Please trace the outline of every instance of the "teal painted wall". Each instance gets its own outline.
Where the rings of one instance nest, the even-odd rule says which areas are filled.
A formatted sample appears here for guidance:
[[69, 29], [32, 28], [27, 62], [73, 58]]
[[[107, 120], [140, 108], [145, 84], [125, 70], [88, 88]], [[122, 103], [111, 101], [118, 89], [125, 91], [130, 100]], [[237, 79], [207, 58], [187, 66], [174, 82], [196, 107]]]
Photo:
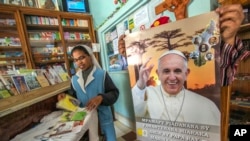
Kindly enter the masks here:
[[135, 121], [134, 116], [133, 104], [132, 99], [130, 88], [130, 84], [129, 75], [126, 71], [121, 71], [123, 72], [115, 72], [109, 73], [112, 79], [119, 90], [120, 92], [119, 98], [118, 99], [114, 106], [115, 111], [124, 117], [125, 117], [131, 120], [131, 121]]
[[[127, 71], [121, 71], [117, 72], [109, 72], [110, 75], [115, 84], [119, 90], [120, 91], [120, 95], [117, 102], [114, 105], [115, 112], [128, 119], [131, 121], [135, 121], [134, 116], [132, 97], [130, 85], [129, 75]], [[119, 23], [125, 19], [137, 9], [142, 5], [146, 3], [149, 0], [129, 0], [124, 7], [119, 10], [116, 14], [101, 27], [98, 29], [97, 34], [99, 42], [101, 46], [101, 61], [104, 69], [108, 71], [108, 58], [106, 53], [105, 38], [105, 33], [111, 29], [109, 28], [111, 28]], [[126, 8], [129, 7], [131, 8]]]
[[[107, 18], [108, 17], [119, 7], [119, 4], [115, 5], [114, 2], [114, 0], [88, 0], [89, 2], [90, 13], [93, 15], [94, 25], [95, 29], [101, 25]], [[213, 10], [218, 6], [217, 4], [217, 0], [191, 0], [190, 4], [188, 8], [188, 14], [189, 16], [193, 16], [207, 12]], [[149, 2], [154, 3], [158, 3], [164, 1], [162, 0], [152, 0]], [[125, 11], [129, 11], [130, 9], [130, 7], [125, 5], [125, 6], [121, 8], [125, 9]], [[169, 12], [165, 12], [165, 14], [171, 15], [173, 14]], [[128, 0], [131, 1], [138, 1], [136, 0]]]
[[111, 15], [111, 13], [113, 13], [116, 9], [117, 8], [121, 5], [117, 4], [117, 5], [114, 4], [114, 0], [88, 0], [89, 4], [90, 12], [93, 16], [94, 26], [96, 28], [104, 22], [107, 18], [107, 17]]
[[[108, 58], [106, 52], [105, 37], [105, 33], [113, 27], [123, 21], [141, 7], [145, 5], [149, 8], [153, 8], [156, 5], [162, 2], [164, 0], [130, 0], [117, 12], [107, 21], [106, 21], [104, 25], [100, 26], [106, 20], [108, 16], [114, 12], [119, 5], [115, 5], [112, 0], [89, 0], [90, 11], [93, 16], [94, 26], [97, 32], [97, 39], [101, 46], [101, 61], [104, 69], [107, 70], [108, 62]], [[118, 88], [120, 92], [120, 95], [117, 102], [115, 103], [114, 108], [116, 112], [134, 122], [134, 115], [133, 106], [130, 88], [130, 84], [129, 75], [127, 71], [121, 71], [119, 72], [109, 72], [109, 73], [115, 84]], [[216, 0], [192, 0], [188, 8], [188, 17], [193, 16], [208, 12], [216, 8], [217, 4]], [[167, 11], [161, 14], [168, 15], [172, 21], [175, 21], [173, 14]], [[150, 17], [151, 22], [155, 20], [159, 15], [155, 16]], [[148, 23], [149, 25], [152, 23]]]

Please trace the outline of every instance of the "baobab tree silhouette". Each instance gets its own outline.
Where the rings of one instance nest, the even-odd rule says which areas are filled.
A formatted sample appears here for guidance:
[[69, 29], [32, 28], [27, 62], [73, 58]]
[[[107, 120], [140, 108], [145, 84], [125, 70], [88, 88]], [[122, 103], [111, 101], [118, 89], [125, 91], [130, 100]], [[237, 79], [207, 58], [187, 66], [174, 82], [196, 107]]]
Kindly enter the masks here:
[[[152, 39], [154, 41], [147, 43], [150, 45], [155, 48], [157, 48], [157, 51], [167, 50], [165, 49], [171, 50], [175, 49], [179, 47], [187, 47], [193, 43], [191, 41], [187, 41], [187, 38], [185, 38], [185, 33], [182, 32], [181, 28], [180, 28], [178, 29], [177, 29], [165, 31], [160, 32], [159, 34], [155, 34]], [[177, 39], [175, 38], [181, 38], [173, 43], [172, 42], [173, 39]], [[162, 39], [164, 40], [159, 40]]]
[[[134, 65], [136, 81], [139, 77], [139, 71], [140, 67], [142, 64], [142, 59], [143, 55], [146, 51], [146, 48], [150, 47], [157, 48], [156, 51], [170, 50], [175, 49], [179, 47], [187, 47], [193, 43], [191, 41], [187, 41], [185, 37], [185, 33], [182, 32], [181, 28], [178, 29], [171, 30], [165, 31], [163, 31], [157, 34], [156, 34], [151, 38], [149, 38], [142, 40], [132, 42], [127, 48], [128, 49], [129, 49], [131, 54], [127, 55], [129, 56], [127, 57], [136, 56], [137, 59], [132, 61], [136, 61], [135, 65]], [[177, 38], [181, 38], [173, 43], [170, 41]], [[189, 53], [185, 52], [185, 56], [186, 55]]]

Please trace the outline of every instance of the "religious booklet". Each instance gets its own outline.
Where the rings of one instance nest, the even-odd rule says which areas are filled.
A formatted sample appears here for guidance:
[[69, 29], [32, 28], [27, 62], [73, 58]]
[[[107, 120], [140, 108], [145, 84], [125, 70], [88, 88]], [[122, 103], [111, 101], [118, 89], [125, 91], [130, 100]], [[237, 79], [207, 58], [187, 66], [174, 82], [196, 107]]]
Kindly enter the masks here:
[[67, 111], [63, 111], [63, 114], [61, 116], [61, 121], [80, 121], [84, 120], [85, 116], [86, 118], [87, 112], [84, 110], [80, 111], [77, 111], [73, 112]]
[[77, 112], [75, 111], [79, 110], [80, 101], [73, 97], [67, 94], [65, 94], [65, 97], [61, 99], [56, 103], [56, 107], [60, 109], [61, 109], [72, 112]]
[[80, 103], [80, 101], [73, 97], [67, 94], [66, 93], [65, 97], [64, 97], [57, 102], [56, 105], [57, 108], [64, 110], [60, 120], [63, 121], [80, 121], [84, 120], [85, 116], [86, 118], [87, 112], [85, 109], [86, 108], [81, 108], [79, 107]]
[[58, 121], [60, 122], [55, 123], [55, 125], [53, 125], [44, 132], [44, 133], [37, 135], [34, 136], [35, 139], [43, 140], [46, 139], [51, 139], [51, 137], [65, 134], [70, 133], [72, 132], [77, 133], [81, 131], [81, 127], [83, 126], [83, 121], [72, 121], [64, 122]]
[[67, 122], [59, 122], [49, 131], [50, 137], [53, 136], [67, 133], [72, 132], [75, 127], [81, 125], [83, 125], [83, 121], [69, 121]]
[[[191, 141], [189, 140], [216, 141], [220, 140], [220, 84], [219, 67], [220, 63], [218, 60], [220, 48], [220, 32], [218, 26], [218, 15], [215, 11], [172, 22], [148, 29], [127, 34], [125, 40], [129, 74], [132, 94], [135, 93], [132, 97], [135, 114], [137, 139], [145, 141], [158, 140], [156, 141], [176, 140]], [[190, 71], [183, 85], [185, 89], [179, 92], [178, 96], [169, 98], [163, 94], [157, 72], [159, 58], [164, 52], [170, 50], [178, 50], [182, 52], [187, 59], [187, 64]], [[139, 76], [139, 71], [142, 65], [149, 61], [147, 66], [154, 65], [151, 71], [148, 82], [146, 84], [155, 90], [150, 91], [148, 90], [144, 99], [136, 95], [139, 90], [134, 89]], [[191, 95], [192, 95], [200, 100], [190, 101]], [[201, 99], [207, 102], [200, 103]], [[165, 72], [167, 73], [171, 71], [166, 69]], [[175, 73], [179, 73], [178, 69]]]
[[33, 90], [36, 89], [41, 88], [41, 86], [38, 80], [37, 81], [37, 76], [32, 74], [27, 74], [25, 75], [24, 75], [27, 85], [29, 89], [29, 90]]
[[58, 74], [62, 81], [68, 81], [70, 78], [68, 74], [65, 70], [61, 65], [53, 65], [53, 67], [54, 71]]
[[23, 94], [28, 92], [29, 90], [29, 88], [26, 82], [24, 75], [14, 75], [10, 77], [12, 78], [12, 79], [16, 88], [20, 94]]
[[37, 75], [34, 69], [25, 69], [24, 68], [17, 70], [17, 71], [19, 75], [23, 75], [25, 79], [27, 85], [30, 91], [36, 89], [41, 88], [41, 86], [38, 81], [36, 77]]
[[0, 99], [7, 98], [11, 96], [11, 94], [8, 90], [4, 85], [4, 84], [0, 78]]
[[45, 69], [36, 69], [35, 71], [37, 75], [36, 78], [39, 83], [41, 86], [41, 87], [45, 87], [50, 86], [50, 84], [48, 80], [48, 78], [47, 80], [44, 74], [45, 73]]
[[45, 70], [44, 74], [46, 78], [47, 78], [51, 85], [57, 84], [62, 82], [61, 78], [60, 78], [59, 74], [57, 74], [55, 70], [51, 67], [52, 68], [49, 68], [45, 69]]
[[0, 75], [0, 78], [4, 85], [9, 91], [11, 94], [12, 95], [18, 95], [19, 93], [17, 89], [14, 84], [13, 79], [12, 81], [11, 75], [3, 75], [5, 76]]

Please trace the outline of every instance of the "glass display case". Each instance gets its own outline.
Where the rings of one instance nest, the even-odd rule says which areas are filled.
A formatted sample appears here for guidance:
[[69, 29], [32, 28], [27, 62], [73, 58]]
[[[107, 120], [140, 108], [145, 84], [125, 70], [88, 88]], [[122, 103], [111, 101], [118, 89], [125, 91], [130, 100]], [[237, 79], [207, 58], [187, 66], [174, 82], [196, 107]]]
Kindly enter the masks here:
[[10, 72], [14, 70], [17, 70], [21, 68], [26, 68], [25, 59], [25, 54], [22, 49], [22, 45], [20, 39], [20, 34], [17, 27], [17, 21], [16, 23], [15, 13], [9, 12], [2, 12], [1, 10], [0, 15], [0, 74], [3, 75], [8, 73], [8, 71]]
[[28, 42], [30, 46], [30, 50], [33, 64], [33, 68], [41, 69], [42, 68], [47, 68], [54, 65], [60, 65], [64, 67], [65, 65], [65, 56], [62, 41], [61, 35], [60, 35], [58, 19], [56, 15], [46, 16], [48, 15], [36, 15], [24, 14], [24, 17], [26, 25], [26, 29], [28, 40]]
[[83, 44], [87, 45], [91, 47], [91, 43], [95, 43], [96, 41], [94, 34], [94, 30], [92, 21], [92, 17], [90, 14], [76, 13], [72, 13], [53, 11], [53, 12], [48, 10], [40, 11], [36, 9], [21, 10], [22, 19], [24, 22], [24, 31], [26, 35], [26, 39], [28, 46], [29, 54], [31, 58], [32, 68], [48, 68], [59, 65], [63, 67], [64, 69], [70, 76], [74, 74], [76, 69], [70, 56], [70, 52], [72, 48], [76, 45]]

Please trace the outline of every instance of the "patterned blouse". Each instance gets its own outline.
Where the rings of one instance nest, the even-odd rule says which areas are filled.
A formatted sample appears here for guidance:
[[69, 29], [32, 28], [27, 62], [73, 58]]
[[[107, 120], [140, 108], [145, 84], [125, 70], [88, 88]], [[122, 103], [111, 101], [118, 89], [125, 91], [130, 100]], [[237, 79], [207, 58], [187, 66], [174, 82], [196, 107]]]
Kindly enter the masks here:
[[236, 40], [235, 45], [233, 45], [222, 43], [221, 53], [220, 58], [221, 56], [220, 74], [221, 72], [221, 85], [223, 86], [227, 86], [231, 84], [233, 80], [237, 70], [237, 66], [239, 62], [245, 59], [249, 56], [250, 56], [250, 52], [247, 48], [243, 46], [242, 40], [240, 38], [236, 37]]

